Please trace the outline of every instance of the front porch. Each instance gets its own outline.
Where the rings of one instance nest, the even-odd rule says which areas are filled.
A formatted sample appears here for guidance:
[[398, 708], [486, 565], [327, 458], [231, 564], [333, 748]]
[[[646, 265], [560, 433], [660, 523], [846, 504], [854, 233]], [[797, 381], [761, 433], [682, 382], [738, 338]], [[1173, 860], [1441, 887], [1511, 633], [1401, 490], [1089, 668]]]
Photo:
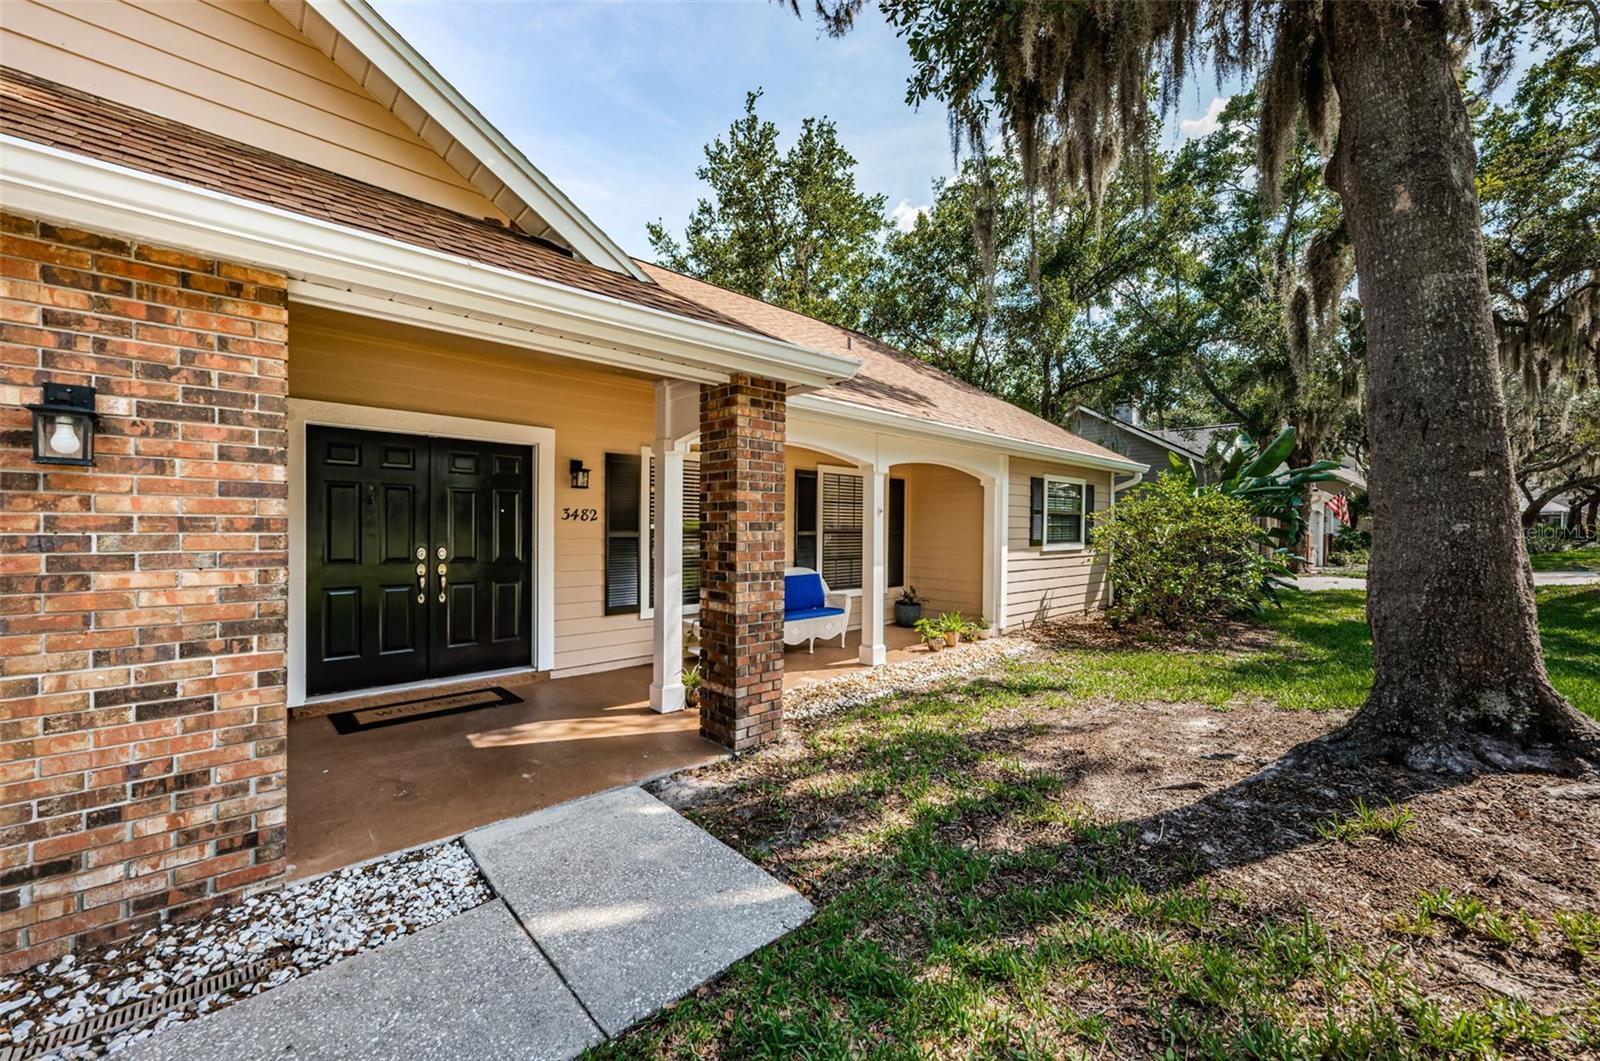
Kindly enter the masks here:
[[[650, 667], [640, 666], [567, 678], [474, 679], [454, 688], [501, 686], [520, 698], [522, 703], [430, 717], [341, 735], [328, 717], [337, 711], [441, 693], [440, 689], [370, 696], [318, 706], [314, 717], [298, 717], [289, 724], [289, 800], [288, 875], [292, 880], [457, 834], [486, 824], [714, 760], [727, 750], [700, 736], [698, 711], [656, 712], [649, 708]], [[814, 654], [795, 647], [784, 653], [784, 689], [860, 670], [860, 633], [851, 630], [844, 645], [819, 643]], [[889, 661], [909, 659], [924, 652], [912, 632], [890, 626], [883, 633]]]

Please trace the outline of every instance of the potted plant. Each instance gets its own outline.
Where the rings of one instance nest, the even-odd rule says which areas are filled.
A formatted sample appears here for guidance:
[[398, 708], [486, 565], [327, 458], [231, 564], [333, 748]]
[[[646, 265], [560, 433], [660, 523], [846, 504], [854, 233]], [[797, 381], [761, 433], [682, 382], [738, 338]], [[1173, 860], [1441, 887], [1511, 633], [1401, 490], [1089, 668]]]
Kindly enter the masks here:
[[991, 626], [988, 620], [981, 615], [969, 624], [968, 628], [964, 633], [971, 639], [980, 640], [987, 640], [992, 634]]
[[940, 651], [946, 646], [946, 637], [939, 619], [927, 618], [922, 618], [915, 621], [914, 628], [923, 639], [929, 651], [935, 652]]
[[701, 682], [702, 678], [700, 666], [694, 665], [683, 670], [681, 680], [685, 693], [685, 702], [688, 707], [697, 707], [699, 703]]
[[907, 628], [916, 628], [917, 624], [922, 617], [922, 600], [917, 594], [914, 586], [907, 585], [901, 592], [899, 597], [894, 606], [895, 623], [898, 627]]
[[943, 613], [938, 620], [938, 629], [943, 635], [947, 647], [954, 647], [958, 645], [962, 633], [966, 626], [966, 621], [959, 611]]

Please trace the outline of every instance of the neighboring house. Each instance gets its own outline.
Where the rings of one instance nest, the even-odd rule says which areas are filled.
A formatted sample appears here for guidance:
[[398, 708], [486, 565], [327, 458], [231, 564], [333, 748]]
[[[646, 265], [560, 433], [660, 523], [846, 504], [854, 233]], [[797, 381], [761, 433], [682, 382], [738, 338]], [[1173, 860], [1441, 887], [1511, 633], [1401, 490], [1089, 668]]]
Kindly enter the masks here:
[[[1120, 407], [1110, 416], [1080, 404], [1069, 417], [1069, 428], [1078, 435], [1148, 466], [1150, 476], [1169, 470], [1171, 457], [1175, 457], [1189, 467], [1201, 483], [1213, 479], [1210, 445], [1219, 434], [1236, 432], [1236, 425], [1213, 425], [1206, 427], [1183, 429], [1157, 429], [1141, 423], [1136, 410], [1131, 407]], [[1119, 475], [1115, 490], [1121, 491], [1135, 486], [1144, 479], [1142, 474]]]
[[[783, 568], [816, 565], [834, 588], [855, 592], [860, 660], [882, 663], [886, 604], [900, 583], [915, 583], [936, 609], [961, 608], [1005, 628], [1102, 604], [1106, 571], [1084, 544], [1085, 512], [1111, 503], [1112, 477], [1142, 473], [1145, 463], [1040, 420], [876, 341], [632, 260], [361, 0], [65, 4], [11, 0], [0, 24], [0, 197], [4, 200], [3, 565], [0, 581], [0, 737], [8, 751], [0, 815], [0, 963], [8, 969], [213, 905], [284, 872], [287, 710], [319, 698], [478, 673], [571, 675], [650, 662], [654, 707], [680, 709], [685, 613], [696, 610], [704, 657], [701, 732], [738, 751], [770, 740], [781, 723]], [[83, 431], [69, 412], [28, 412], [63, 384], [94, 390], [93, 464], [37, 463], [34, 439], [48, 457], [76, 452]]]
[[[1172, 456], [1191, 467], [1200, 483], [1215, 481], [1216, 449], [1236, 437], [1240, 426], [1234, 422], [1179, 428], [1158, 428], [1140, 423], [1136, 410], [1121, 406], [1110, 416], [1080, 405], [1069, 418], [1069, 426], [1079, 435], [1149, 466], [1151, 476], [1169, 467]], [[1365, 479], [1353, 460], [1346, 458], [1334, 472], [1335, 479], [1314, 486], [1308, 516], [1306, 560], [1315, 567], [1324, 565], [1335, 536], [1345, 525], [1329, 506], [1335, 497], [1347, 497], [1366, 490]], [[1118, 475], [1115, 489], [1119, 492], [1144, 481], [1141, 474]]]

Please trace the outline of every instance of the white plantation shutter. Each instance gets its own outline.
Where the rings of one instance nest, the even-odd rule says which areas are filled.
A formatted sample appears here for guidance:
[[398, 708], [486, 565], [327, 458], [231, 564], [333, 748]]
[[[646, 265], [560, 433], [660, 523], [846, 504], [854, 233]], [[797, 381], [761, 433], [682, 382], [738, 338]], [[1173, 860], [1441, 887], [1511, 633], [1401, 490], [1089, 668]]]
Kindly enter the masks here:
[[862, 585], [863, 484], [860, 475], [823, 470], [821, 474], [821, 506], [820, 517], [821, 543], [821, 572], [830, 589], [859, 589]]
[[[684, 460], [682, 507], [683, 511], [682, 562], [683, 604], [693, 608], [699, 604], [701, 545], [701, 520], [702, 506], [700, 460], [695, 455]], [[651, 457], [645, 462], [649, 465], [648, 514], [648, 551], [645, 561], [650, 583], [646, 590], [647, 599], [652, 609], [656, 598], [657, 573], [651, 568], [654, 555], [657, 514], [655, 459]]]

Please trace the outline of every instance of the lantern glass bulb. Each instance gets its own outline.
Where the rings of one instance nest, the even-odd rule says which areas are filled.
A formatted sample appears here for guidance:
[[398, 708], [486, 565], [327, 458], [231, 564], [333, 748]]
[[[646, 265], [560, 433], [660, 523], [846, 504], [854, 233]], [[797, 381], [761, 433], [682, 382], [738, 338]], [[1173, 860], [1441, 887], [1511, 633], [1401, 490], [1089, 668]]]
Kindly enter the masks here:
[[82, 442], [74, 418], [65, 416], [57, 416], [48, 440], [51, 450], [58, 455], [66, 457], [77, 456]]

